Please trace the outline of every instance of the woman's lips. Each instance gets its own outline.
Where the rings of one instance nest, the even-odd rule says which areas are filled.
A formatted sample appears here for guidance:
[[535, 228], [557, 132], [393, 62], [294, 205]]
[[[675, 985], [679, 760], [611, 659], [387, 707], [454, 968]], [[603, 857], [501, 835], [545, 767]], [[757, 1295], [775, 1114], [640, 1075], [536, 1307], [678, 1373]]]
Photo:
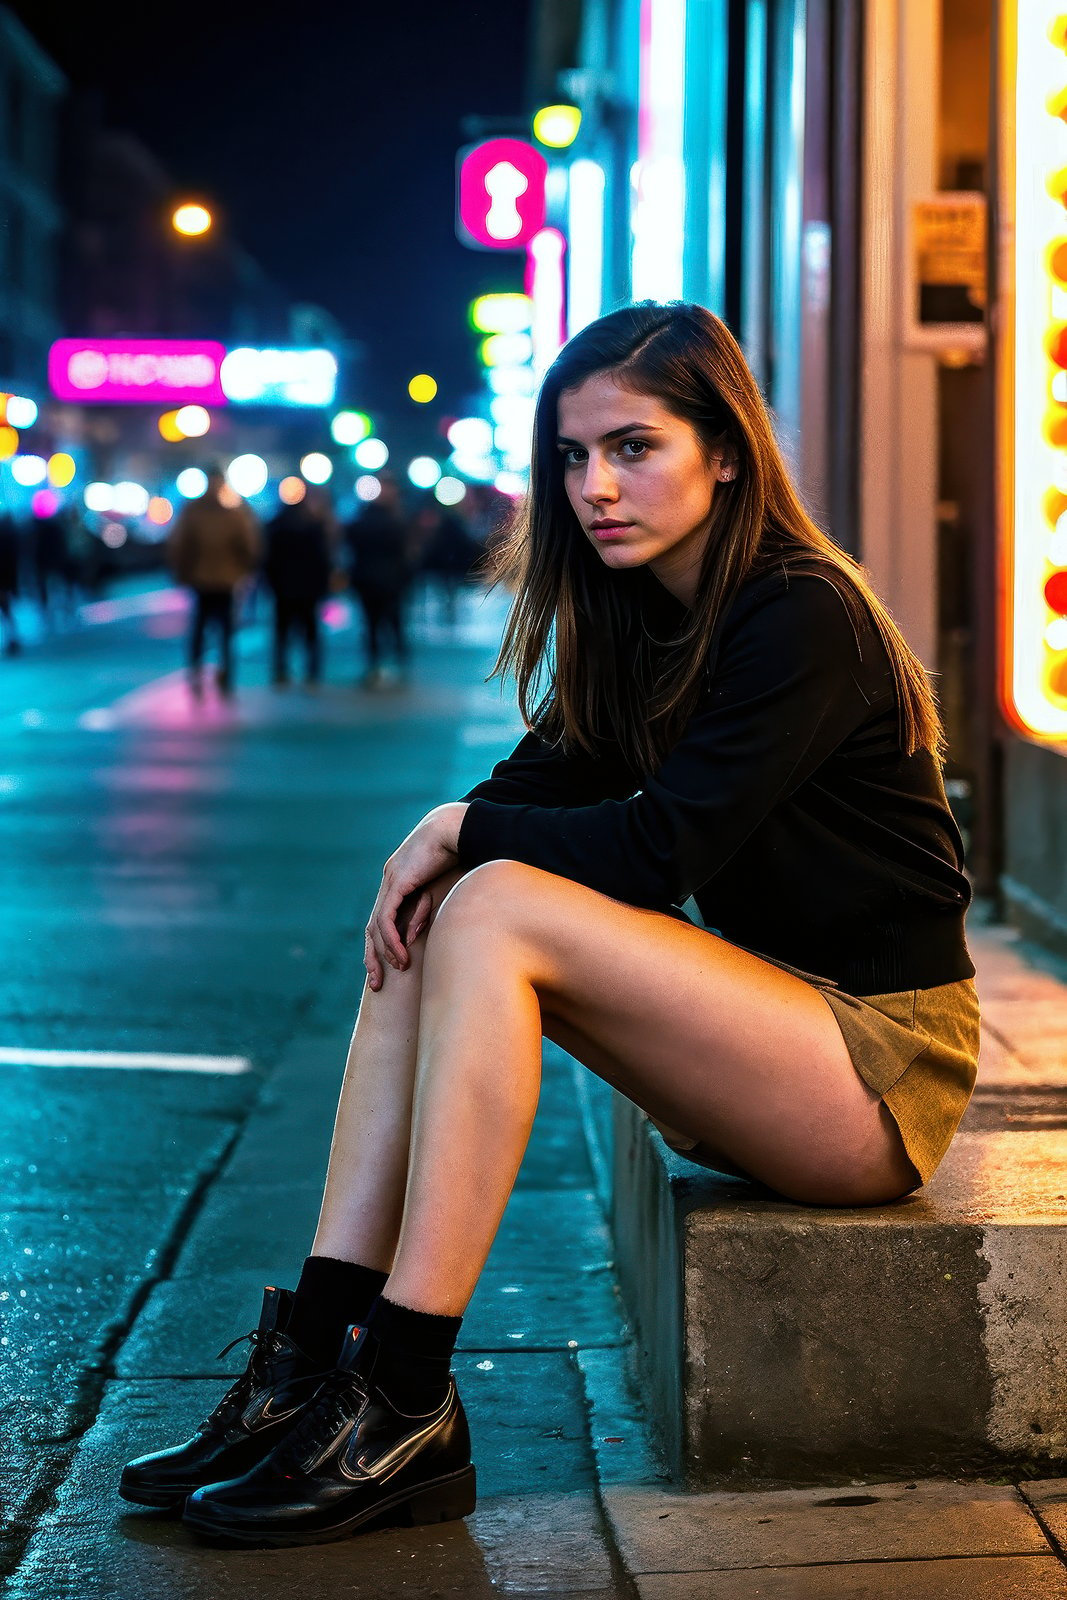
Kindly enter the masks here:
[[592, 535], [597, 541], [606, 542], [618, 539], [629, 531], [631, 524], [615, 522], [615, 523], [594, 524], [591, 528]]

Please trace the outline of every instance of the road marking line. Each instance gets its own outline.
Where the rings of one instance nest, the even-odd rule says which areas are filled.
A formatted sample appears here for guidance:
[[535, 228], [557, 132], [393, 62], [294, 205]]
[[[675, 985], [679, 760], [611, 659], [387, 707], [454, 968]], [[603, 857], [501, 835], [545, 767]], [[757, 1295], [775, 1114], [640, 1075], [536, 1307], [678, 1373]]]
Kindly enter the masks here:
[[251, 1070], [252, 1062], [246, 1057], [134, 1052], [83, 1051], [8, 1048], [0, 1048], [0, 1066], [36, 1066], [54, 1068], [93, 1068], [155, 1070], [240, 1075]]

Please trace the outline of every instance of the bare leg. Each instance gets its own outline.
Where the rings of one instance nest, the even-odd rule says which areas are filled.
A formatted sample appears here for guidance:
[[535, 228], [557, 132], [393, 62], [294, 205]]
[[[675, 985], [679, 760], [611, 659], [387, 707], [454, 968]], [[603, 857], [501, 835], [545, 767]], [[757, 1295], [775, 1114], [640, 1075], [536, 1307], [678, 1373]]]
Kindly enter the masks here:
[[[410, 967], [402, 972], [389, 968], [383, 988], [375, 993], [365, 986], [351, 1042], [337, 1111], [326, 1183], [312, 1253], [390, 1271], [399, 1237], [411, 1137], [411, 1115], [427, 936], [423, 933], [412, 947]], [[433, 892], [438, 906], [460, 874], [440, 878]]]
[[431, 932], [425, 961], [411, 1157], [399, 1247], [386, 1291], [389, 1298], [421, 1310], [455, 1315], [464, 1309], [484, 1264], [524, 1153], [539, 1093], [541, 1029], [563, 1037], [568, 1049], [664, 1123], [721, 1151], [745, 1170], [793, 1199], [830, 1204], [875, 1204], [897, 1197], [917, 1182], [892, 1116], [854, 1070], [833, 1011], [813, 987], [711, 935], [667, 917], [627, 907], [566, 880], [516, 863], [496, 861], [474, 871], [452, 892]]

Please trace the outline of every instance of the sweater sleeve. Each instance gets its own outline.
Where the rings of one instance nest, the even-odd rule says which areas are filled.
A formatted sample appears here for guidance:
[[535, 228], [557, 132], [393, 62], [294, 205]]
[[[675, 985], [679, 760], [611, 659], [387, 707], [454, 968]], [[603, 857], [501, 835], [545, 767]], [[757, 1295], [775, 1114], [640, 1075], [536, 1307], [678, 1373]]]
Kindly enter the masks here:
[[509, 756], [494, 767], [489, 778], [475, 786], [463, 799], [467, 801], [488, 801], [497, 806], [529, 805], [539, 807], [560, 807], [588, 805], [610, 797], [625, 798], [633, 794], [637, 786], [637, 777], [627, 769], [618, 752], [607, 748], [596, 757], [583, 751], [567, 753], [531, 732], [526, 734]]
[[460, 861], [469, 867], [500, 858], [519, 861], [563, 876], [631, 904], [656, 908], [681, 903], [714, 876], [774, 807], [806, 781], [868, 713], [869, 700], [858, 680], [865, 671], [852, 622], [833, 583], [819, 577], [801, 576], [759, 598], [725, 634], [715, 673], [681, 738], [643, 788], [628, 798], [605, 798], [594, 804], [506, 803], [474, 790], [458, 840]]

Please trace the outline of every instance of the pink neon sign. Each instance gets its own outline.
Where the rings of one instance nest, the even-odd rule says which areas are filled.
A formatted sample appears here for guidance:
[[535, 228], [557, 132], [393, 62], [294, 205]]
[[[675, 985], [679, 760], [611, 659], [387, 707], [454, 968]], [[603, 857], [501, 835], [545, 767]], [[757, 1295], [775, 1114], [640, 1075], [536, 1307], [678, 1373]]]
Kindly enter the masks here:
[[547, 159], [527, 141], [497, 137], [462, 152], [459, 175], [458, 232], [462, 242], [486, 249], [518, 249], [524, 247], [544, 225], [546, 212], [545, 189], [548, 167]]
[[49, 381], [53, 394], [60, 400], [87, 403], [198, 403], [224, 406], [227, 402], [220, 382], [220, 368], [226, 352], [222, 345], [214, 342], [153, 339], [106, 340], [62, 339], [52, 345], [49, 356]]

